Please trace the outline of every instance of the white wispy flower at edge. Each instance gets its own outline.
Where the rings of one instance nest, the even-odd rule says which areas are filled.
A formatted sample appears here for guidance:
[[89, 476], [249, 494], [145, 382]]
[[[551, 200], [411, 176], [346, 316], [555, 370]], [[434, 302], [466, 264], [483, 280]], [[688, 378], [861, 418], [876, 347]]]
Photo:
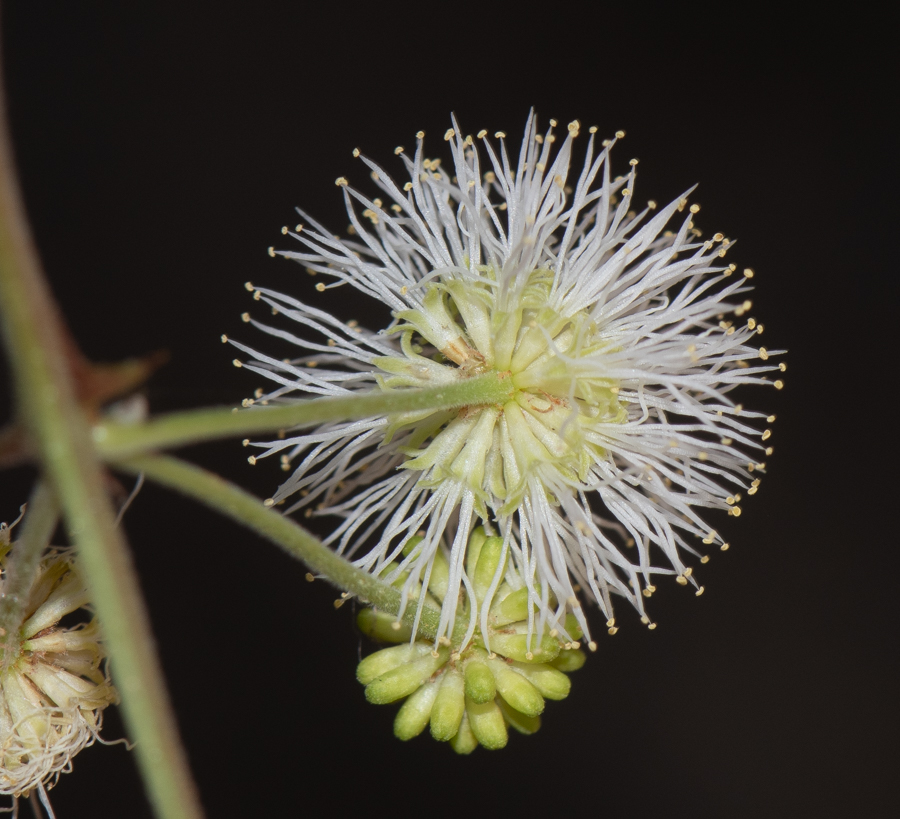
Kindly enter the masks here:
[[[386, 199], [370, 198], [339, 178], [354, 239], [339, 239], [301, 210], [304, 224], [289, 232], [301, 248], [275, 252], [326, 278], [317, 291], [348, 284], [389, 307], [395, 320], [376, 333], [286, 295], [256, 287], [253, 295], [302, 327], [303, 335], [252, 321], [256, 328], [302, 348], [296, 361], [273, 358], [237, 343], [252, 359], [242, 364], [277, 384], [267, 395], [257, 390], [256, 403], [288, 402], [303, 397], [437, 386], [492, 372], [510, 380], [515, 392], [508, 403], [333, 423], [258, 445], [294, 472], [268, 503], [297, 498], [287, 510], [339, 519], [325, 542], [389, 583], [404, 578], [404, 594], [428, 603], [427, 585], [438, 549], [450, 560], [449, 592], [443, 597], [440, 638], [450, 637], [458, 608], [468, 600], [470, 637], [478, 624], [485, 635], [494, 590], [528, 588], [530, 636], [553, 628], [566, 639], [565, 614], [571, 611], [591, 639], [577, 591], [595, 600], [615, 632], [611, 593], [624, 595], [652, 628], [643, 603], [655, 590], [655, 575], [670, 575], [702, 592], [685, 560], [712, 544], [728, 547], [699, 513], [710, 508], [739, 516], [741, 495], [755, 493], [767, 448], [766, 414], [742, 408], [728, 396], [740, 384], [783, 384], [765, 375], [779, 369], [755, 338], [764, 329], [746, 314], [749, 270], [740, 275], [722, 260], [731, 243], [720, 234], [702, 241], [685, 195], [664, 207], [634, 208], [636, 159], [626, 177], [610, 177], [610, 150], [618, 138], [597, 144], [591, 127], [583, 166], [572, 168], [572, 150], [581, 126], [574, 121], [558, 148], [553, 126], [541, 135], [532, 113], [516, 158], [510, 158], [504, 134], [465, 136], [455, 121], [445, 135], [453, 163], [426, 159], [421, 131], [413, 157], [396, 148], [409, 179], [402, 183], [355, 150]], [[505, 567], [478, 612], [464, 558], [471, 530], [479, 525], [504, 539]], [[424, 538], [413, 551], [402, 547], [417, 533]]]

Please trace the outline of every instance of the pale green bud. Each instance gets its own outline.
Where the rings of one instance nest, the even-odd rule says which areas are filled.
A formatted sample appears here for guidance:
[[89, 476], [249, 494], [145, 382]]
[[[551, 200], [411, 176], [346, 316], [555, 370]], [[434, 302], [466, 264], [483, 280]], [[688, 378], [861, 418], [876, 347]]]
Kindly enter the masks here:
[[481, 547], [473, 579], [475, 593], [478, 600], [484, 599], [497, 571], [504, 552], [503, 545], [503, 538], [497, 537], [487, 537]]
[[357, 627], [365, 634], [376, 641], [383, 642], [403, 643], [409, 641], [412, 635], [412, 630], [410, 626], [398, 620], [395, 616], [382, 611], [378, 611], [373, 608], [365, 608], [360, 610], [357, 616]]
[[494, 624], [499, 627], [512, 623], [526, 620], [528, 616], [528, 589], [524, 587], [509, 594], [500, 601], [495, 607], [495, 617]]
[[407, 540], [402, 549], [402, 554], [405, 556], [409, 556], [424, 539], [422, 536], [417, 535], [412, 537]]
[[466, 712], [471, 729], [480, 744], [490, 750], [502, 749], [507, 744], [508, 736], [505, 722], [501, 710], [495, 701], [481, 704], [475, 702], [470, 698], [466, 696]]
[[428, 583], [428, 588], [438, 601], [443, 602], [447, 592], [449, 584], [449, 564], [447, 558], [439, 548], [435, 554]]
[[357, 667], [357, 678], [361, 684], [367, 685], [380, 676], [404, 664], [429, 654], [431, 650], [430, 646], [423, 643], [406, 644], [380, 650], [364, 658]]
[[572, 640], [580, 640], [583, 635], [583, 631], [575, 615], [570, 613], [566, 615], [565, 624], [565, 628]]
[[528, 636], [524, 633], [505, 633], [501, 631], [490, 635], [490, 647], [492, 651], [517, 661], [541, 663], [550, 662], [558, 656], [560, 649], [558, 641], [546, 634], [540, 642], [535, 635], [531, 638], [532, 649], [528, 650]]
[[[386, 582], [388, 577], [394, 572], [399, 569], [399, 564], [395, 562], [391, 562], [383, 567], [379, 573], [379, 577]], [[409, 575], [409, 571], [401, 571], [398, 575], [391, 580], [390, 584], [397, 589], [401, 589]]]
[[567, 650], [562, 650], [557, 658], [550, 665], [567, 674], [580, 669], [586, 661], [587, 657], [585, 653], [579, 649], [571, 649]]
[[[571, 688], [571, 682], [566, 674], [550, 665], [539, 664], [512, 663], [512, 673], [521, 675], [547, 699], [560, 700], [567, 698]], [[525, 713], [530, 713], [522, 708], [518, 708]]]
[[530, 735], [537, 732], [541, 725], [541, 720], [540, 716], [528, 716], [511, 707], [506, 701], [501, 698], [498, 702], [504, 717], [509, 725], [518, 732], [524, 735]]
[[433, 705], [439, 690], [440, 683], [436, 681], [428, 681], [410, 695], [398, 712], [394, 724], [394, 733], [400, 740], [408, 740], [420, 734], [428, 724], [431, 717]]
[[479, 526], [474, 529], [470, 535], [466, 550], [466, 573], [470, 578], [474, 575], [482, 546], [487, 537], [483, 527]]
[[418, 688], [449, 659], [449, 649], [442, 647], [436, 651], [427, 651], [424, 656], [395, 668], [379, 676], [367, 685], [365, 691], [366, 699], [375, 704], [385, 704], [409, 695]]
[[450, 745], [456, 753], [463, 755], [468, 755], [478, 747], [479, 742], [472, 730], [467, 714], [463, 710], [461, 722], [457, 732], [450, 740]]
[[[493, 617], [493, 626], [498, 627], [527, 620], [529, 612], [528, 607], [529, 593], [527, 587], [501, 594], [502, 590], [509, 586], [500, 586], [491, 610]], [[549, 593], [547, 605], [551, 608], [556, 606], [555, 596]], [[576, 639], [582, 635], [579, 628], [576, 636], [572, 632], [572, 639]], [[536, 602], [532, 607], [534, 611], [538, 610]], [[569, 620], [565, 620], [568, 627]]]
[[527, 716], [538, 716], [543, 712], [545, 704], [540, 690], [524, 676], [516, 671], [503, 660], [495, 658], [488, 661], [489, 666], [496, 680], [497, 690], [505, 701], [513, 708]]
[[[440, 681], [440, 687], [431, 711], [431, 734], [437, 741], [445, 741], [452, 740], [461, 729], [461, 723], [464, 722], [465, 710], [464, 682], [462, 674], [454, 668], [449, 668]], [[457, 751], [461, 753], [469, 753], [470, 751]], [[466, 722], [466, 729], [471, 732]]]
[[495, 678], [488, 666], [478, 660], [471, 660], [466, 663], [464, 670], [465, 682], [465, 694], [476, 703], [485, 703], [493, 700], [496, 692]]

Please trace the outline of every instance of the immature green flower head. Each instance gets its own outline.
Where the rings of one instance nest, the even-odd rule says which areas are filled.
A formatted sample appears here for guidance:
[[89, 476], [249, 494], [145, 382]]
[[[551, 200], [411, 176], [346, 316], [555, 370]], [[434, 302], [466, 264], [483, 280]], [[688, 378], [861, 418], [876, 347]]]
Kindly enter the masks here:
[[[484, 634], [497, 586], [477, 605], [466, 563], [466, 545], [476, 525], [501, 538], [509, 557], [504, 582], [524, 591], [536, 615], [528, 620], [529, 640], [553, 630], [569, 641], [568, 614], [589, 634], [578, 591], [595, 600], [614, 631], [611, 592], [628, 598], [651, 627], [643, 605], [661, 574], [702, 591], [684, 558], [713, 543], [728, 547], [698, 513], [706, 507], [739, 516], [741, 495], [755, 493], [771, 433], [759, 426], [768, 416], [744, 409], [729, 396], [737, 385], [770, 384], [765, 374], [780, 369], [755, 339], [763, 327], [745, 316], [750, 277], [721, 261], [732, 243], [720, 234], [702, 240], [685, 195], [662, 208], [635, 208], [635, 159], [625, 177], [611, 178], [609, 151], [622, 134], [598, 147], [591, 128], [583, 166], [570, 175], [578, 122], [558, 141], [554, 121], [543, 136], [530, 115], [516, 162], [510, 160], [504, 134], [466, 136], [456, 124], [445, 134], [453, 164], [425, 157], [421, 132], [412, 159], [397, 148], [410, 180], [397, 184], [381, 167], [361, 157], [386, 199], [370, 198], [339, 179], [352, 225], [350, 239], [338, 239], [309, 217], [290, 234], [303, 248], [279, 252], [324, 279], [318, 291], [349, 284], [392, 309], [391, 326], [374, 333], [288, 296], [253, 286], [255, 297], [301, 325], [302, 336], [253, 322], [259, 329], [301, 347], [301, 357], [289, 362], [236, 345], [253, 357], [244, 365], [278, 384], [254, 400], [269, 404], [311, 395], [349, 395], [362, 390], [400, 391], [451, 384], [483, 375], [508, 386], [508, 398], [455, 410], [413, 412], [297, 432], [260, 446], [294, 472], [271, 501], [298, 498], [291, 508], [340, 520], [327, 542], [371, 572], [425, 595], [437, 560], [447, 559], [449, 592], [443, 598], [440, 636], [450, 636], [460, 606], [476, 611]], [[403, 544], [421, 532], [418, 550], [402, 556]]]
[[[467, 601], [462, 604], [463, 615], [473, 619], [487, 598], [492, 598], [484, 631], [476, 625], [472, 639], [464, 645], [456, 645], [446, 637], [436, 645], [424, 640], [412, 641], [412, 629], [392, 616], [366, 607], [356, 619], [362, 631], [377, 640], [402, 644], [378, 651], [361, 660], [356, 675], [366, 687], [366, 696], [372, 703], [383, 704], [406, 698], [395, 719], [395, 735], [402, 740], [412, 739], [429, 727], [434, 739], [448, 741], [456, 752], [468, 754], [480, 744], [491, 750], [506, 746], [509, 726], [526, 735], [538, 731], [546, 699], [561, 700], [569, 694], [570, 682], [567, 673], [579, 669], [586, 659], [577, 640], [565, 640], [553, 629], [539, 641], [528, 639], [529, 621], [528, 592], [525, 586], [515, 590], [505, 580], [508, 551], [502, 537], [488, 537], [479, 526], [467, 543], [466, 570], [476, 604], [470, 611]], [[450, 566], [443, 552], [437, 553], [424, 597], [425, 605], [439, 609], [448, 591]], [[405, 544], [403, 556], [415, 555], [424, 539], [416, 536]], [[581, 630], [571, 613], [565, 627], [571, 635], [580, 637]], [[394, 582], [401, 587], [406, 583], [403, 571]]]
[[[20, 628], [14, 633], [0, 634], [0, 794], [20, 796], [36, 788], [53, 786], [60, 773], [70, 769], [74, 755], [97, 739], [104, 709], [117, 700], [117, 695], [101, 665], [104, 655], [96, 623], [61, 628], [59, 620], [88, 603], [87, 589], [77, 572], [70, 552], [52, 549], [44, 558], [32, 587]], [[4, 585], [7, 559], [11, 548], [8, 528], [4, 523], [0, 533], [0, 594]]]

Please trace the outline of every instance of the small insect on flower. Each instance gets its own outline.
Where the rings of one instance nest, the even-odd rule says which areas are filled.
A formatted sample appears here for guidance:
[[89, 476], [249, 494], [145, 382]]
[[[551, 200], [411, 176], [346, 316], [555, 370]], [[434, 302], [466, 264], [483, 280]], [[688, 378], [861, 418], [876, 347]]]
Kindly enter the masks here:
[[[59, 626], [60, 619], [84, 606], [88, 601], [87, 589], [77, 572], [70, 551], [51, 549], [43, 558], [31, 589], [20, 627], [0, 635], [0, 794], [21, 796], [33, 790], [52, 787], [62, 772], [69, 770], [76, 754], [99, 738], [103, 710], [119, 698], [101, 666], [104, 655], [96, 622], [68, 627]], [[10, 529], [3, 523], [0, 529], [0, 593], [5, 585], [10, 552]]]
[[[582, 166], [573, 170], [572, 154], [581, 126], [574, 121], [559, 141], [554, 123], [541, 135], [531, 114], [517, 158], [510, 158], [504, 133], [464, 135], [455, 120], [445, 135], [452, 163], [426, 157], [422, 132], [412, 155], [397, 149], [409, 179], [398, 183], [381, 167], [357, 152], [385, 199], [370, 197], [339, 178], [353, 238], [338, 239], [308, 215], [290, 234], [301, 248], [276, 252], [323, 279], [317, 291], [348, 284], [391, 309], [391, 325], [375, 333], [287, 295], [249, 285], [255, 297], [302, 327], [302, 335], [253, 321], [254, 326], [302, 350], [294, 361], [270, 357], [237, 343], [252, 358], [242, 365], [277, 384], [245, 404], [289, 402], [299, 397], [352, 395], [375, 389], [393, 393], [447, 385], [492, 383], [491, 397], [452, 409], [425, 409], [287, 433], [280, 440], [254, 444], [294, 471], [270, 502], [298, 498], [287, 510], [339, 519], [326, 543], [392, 584], [403, 576], [404, 597], [424, 601], [437, 562], [446, 558], [449, 569], [438, 638], [449, 638], [461, 609], [478, 612], [461, 644], [471, 641], [478, 621], [484, 634], [499, 583], [476, 600], [466, 562], [467, 543], [476, 525], [500, 539], [510, 555], [503, 581], [527, 596], [529, 645], [551, 630], [571, 642], [570, 615], [590, 640], [579, 591], [596, 601], [614, 633], [611, 594], [625, 596], [651, 628], [644, 606], [661, 574], [702, 592], [687, 558], [703, 558], [706, 545], [728, 546], [700, 514], [707, 509], [739, 516], [741, 496], [755, 494], [770, 446], [766, 413], [745, 409], [731, 394], [742, 385], [784, 386], [768, 378], [778, 351], [760, 347], [747, 293], [753, 273], [722, 261], [733, 242], [718, 234], [703, 240], [686, 193], [663, 208], [635, 203], [636, 159], [625, 177], [612, 177], [609, 151], [624, 134], [598, 145], [591, 127]], [[419, 547], [404, 555], [404, 545], [421, 533]]]

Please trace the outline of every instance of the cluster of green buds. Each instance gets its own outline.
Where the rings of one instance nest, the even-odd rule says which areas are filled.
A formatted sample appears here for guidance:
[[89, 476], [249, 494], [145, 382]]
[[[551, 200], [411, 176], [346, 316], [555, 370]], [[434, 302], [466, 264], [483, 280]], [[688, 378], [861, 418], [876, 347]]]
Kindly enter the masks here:
[[[26, 601], [16, 603], [21, 616], [0, 631], [0, 794], [22, 796], [37, 787], [51, 787], [78, 752], [98, 739], [103, 709], [119, 699], [102, 665], [104, 655], [96, 621], [64, 627], [59, 620], [85, 606], [89, 592], [74, 566], [71, 551], [51, 549], [43, 556]], [[0, 529], [0, 600], [5, 596], [11, 548], [10, 530], [4, 523]]]
[[[546, 699], [561, 700], [568, 695], [571, 683], [567, 674], [580, 668], [586, 660], [578, 640], [582, 633], [574, 617], [569, 614], [565, 627], [572, 640], [562, 640], [556, 631], [529, 639], [527, 588], [513, 589], [504, 581], [490, 599], [487, 635], [478, 626], [464, 646], [445, 639], [436, 644], [420, 638], [413, 640], [411, 628], [391, 615], [370, 607], [360, 611], [357, 620], [360, 630], [375, 640], [400, 644], [380, 650], [364, 658], [357, 667], [357, 679], [366, 686], [365, 694], [370, 703], [385, 704], [406, 698], [394, 721], [395, 736], [406, 741], [422, 733], [428, 726], [435, 740], [448, 741], [456, 753], [469, 754], [480, 744], [488, 749], [500, 749], [508, 743], [508, 726], [527, 736], [538, 730]], [[479, 612], [497, 576], [503, 576], [503, 538], [487, 536], [478, 528], [469, 540], [466, 556], [466, 572], [470, 579]], [[424, 602], [438, 610], [448, 587], [449, 564], [443, 552], [436, 553]], [[413, 537], [404, 547], [404, 554], [410, 554], [422, 539]], [[460, 607], [464, 620], [470, 610], [467, 601], [461, 601]], [[406, 579], [402, 573], [393, 583], [402, 588]]]

